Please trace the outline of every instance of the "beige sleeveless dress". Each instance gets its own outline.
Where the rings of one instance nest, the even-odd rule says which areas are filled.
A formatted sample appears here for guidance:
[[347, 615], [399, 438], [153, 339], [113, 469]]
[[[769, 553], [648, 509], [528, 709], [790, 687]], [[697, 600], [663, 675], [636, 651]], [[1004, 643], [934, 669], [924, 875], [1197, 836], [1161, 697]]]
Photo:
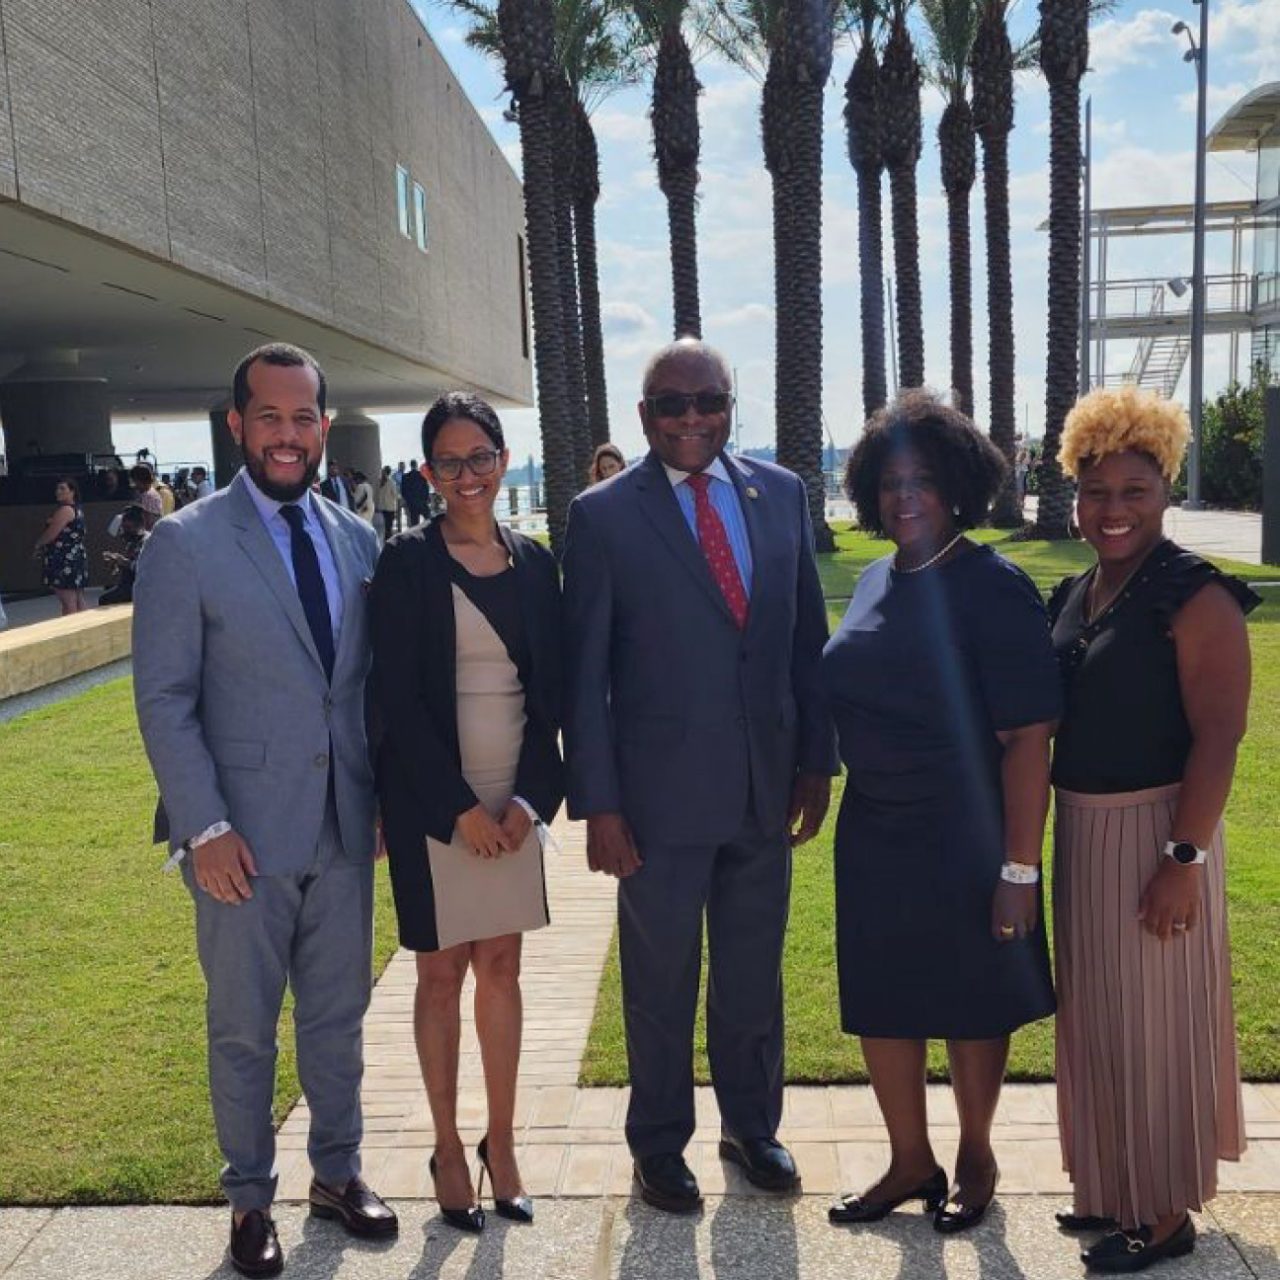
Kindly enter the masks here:
[[[482, 612], [455, 583], [452, 588], [456, 630], [456, 672], [457, 722], [462, 774], [482, 805], [496, 819], [512, 796], [525, 725], [524, 692], [517, 669], [504, 644]], [[518, 851], [492, 859], [481, 857], [456, 833], [448, 845], [429, 838], [427, 844], [434, 895], [439, 948], [536, 929], [549, 924], [541, 843], [537, 829], [531, 831]]]

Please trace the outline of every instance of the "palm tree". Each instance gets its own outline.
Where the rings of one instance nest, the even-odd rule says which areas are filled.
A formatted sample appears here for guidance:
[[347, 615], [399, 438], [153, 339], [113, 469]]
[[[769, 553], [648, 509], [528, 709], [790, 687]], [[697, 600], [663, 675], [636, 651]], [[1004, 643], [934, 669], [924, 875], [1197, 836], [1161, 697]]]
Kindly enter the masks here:
[[1088, 63], [1089, 0], [1040, 0], [1039, 60], [1050, 90], [1050, 201], [1045, 436], [1037, 473], [1039, 494], [1037, 536], [1064, 539], [1072, 495], [1058, 460], [1058, 448], [1064, 420], [1077, 394], [1080, 293], [1081, 232], [1079, 83]]
[[969, 201], [976, 174], [976, 137], [972, 112], [968, 99], [968, 62], [977, 26], [978, 10], [976, 0], [921, 0], [921, 8], [933, 40], [928, 75], [948, 99], [938, 126], [942, 184], [947, 197], [948, 215], [951, 385], [962, 413], [973, 415], [972, 322], [972, 279]]
[[691, 50], [683, 31], [690, 0], [631, 0], [639, 43], [648, 49], [654, 72], [650, 115], [659, 185], [667, 201], [673, 296], [674, 336], [702, 336], [697, 255], [696, 213], [700, 135], [697, 100], [702, 88], [696, 76]]
[[562, 554], [569, 504], [580, 482], [575, 466], [560, 303], [560, 269], [555, 220], [555, 127], [548, 91], [555, 72], [555, 20], [551, 0], [498, 0], [495, 16], [507, 87], [512, 94], [520, 133], [530, 288], [533, 312], [535, 364], [549, 530], [553, 551]]
[[1009, 475], [993, 506], [992, 523], [1001, 528], [1018, 528], [1023, 522], [1013, 477], [1015, 455], [1014, 348], [1009, 207], [1008, 137], [1013, 127], [1014, 99], [1014, 55], [1007, 32], [1006, 15], [1008, 0], [980, 0], [981, 10], [970, 59], [974, 123], [983, 148], [984, 213], [987, 249], [987, 292], [989, 339], [990, 438], [1007, 460]]
[[822, 92], [831, 68], [835, 13], [831, 0], [746, 0], [726, 13], [717, 41], [730, 57], [757, 76], [764, 66], [761, 112], [762, 141], [766, 166], [772, 178], [775, 293], [775, 426], [778, 461], [797, 473], [805, 483], [817, 548], [824, 551], [834, 550], [834, 537], [825, 521], [825, 489], [823, 477], [821, 239]]
[[846, 83], [844, 115], [849, 156], [856, 175], [858, 194], [859, 259], [863, 410], [867, 418], [887, 402], [881, 197], [881, 177], [884, 165], [881, 138], [879, 69], [874, 42], [874, 29], [877, 17], [876, 0], [855, 0], [854, 24], [860, 34], [860, 46]]
[[890, 28], [880, 66], [881, 113], [880, 117], [883, 158], [889, 173], [893, 230], [901, 385], [908, 387], [922, 386], [924, 379], [923, 313], [920, 281], [916, 170], [923, 144], [920, 95], [921, 69], [916, 59], [906, 17], [910, 0], [892, 0]]
[[610, 437], [604, 359], [596, 237], [595, 210], [600, 191], [598, 151], [594, 131], [585, 108], [579, 102], [575, 104], [577, 137], [573, 216], [574, 243], [576, 250], [589, 432], [592, 448], [607, 441]]

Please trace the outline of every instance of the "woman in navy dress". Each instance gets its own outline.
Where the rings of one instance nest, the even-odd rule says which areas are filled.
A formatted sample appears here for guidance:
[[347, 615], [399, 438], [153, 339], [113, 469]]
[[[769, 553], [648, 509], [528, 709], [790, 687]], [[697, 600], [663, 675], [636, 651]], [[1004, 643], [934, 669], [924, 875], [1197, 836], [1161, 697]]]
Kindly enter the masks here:
[[[963, 533], [982, 522], [1007, 470], [1001, 456], [967, 418], [924, 392], [912, 391], [872, 418], [849, 460], [845, 483], [863, 529], [890, 537], [897, 549], [862, 573], [844, 621], [825, 649], [823, 669], [848, 777], [835, 835], [837, 947], [843, 1029], [860, 1040], [891, 1143], [890, 1170], [865, 1192], [844, 1197], [829, 1213], [834, 1222], [876, 1221], [907, 1200], [923, 1199], [939, 1232], [961, 1231], [982, 1219], [999, 1176], [990, 1134], [1013, 1029], [1054, 1013], [1054, 1001], [1038, 879], [1048, 792], [1050, 735], [1059, 711], [1059, 686], [1045, 610], [1036, 588], [1021, 570]], [[926, 1041], [946, 1038], [961, 1131], [954, 1183], [939, 1166], [930, 1145], [925, 1108]]]

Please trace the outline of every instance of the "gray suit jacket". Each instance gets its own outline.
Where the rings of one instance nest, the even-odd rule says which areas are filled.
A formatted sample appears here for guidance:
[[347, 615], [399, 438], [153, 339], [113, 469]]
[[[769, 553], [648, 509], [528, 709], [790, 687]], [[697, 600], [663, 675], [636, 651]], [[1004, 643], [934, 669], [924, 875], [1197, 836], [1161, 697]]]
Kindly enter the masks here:
[[567, 638], [565, 735], [570, 816], [621, 811], [642, 843], [720, 844], [736, 836], [751, 804], [765, 833], [782, 831], [794, 775], [799, 771], [832, 775], [838, 771], [834, 733], [818, 678], [827, 628], [804, 487], [795, 474], [771, 464], [725, 457], [743, 509], [755, 566], [747, 626], [739, 632], [658, 459], [652, 453], [641, 463], [581, 495], [571, 504], [564, 566]]
[[224, 818], [247, 840], [262, 875], [303, 871], [313, 860], [325, 810], [331, 753], [337, 811], [345, 850], [353, 858], [373, 856], [375, 798], [365, 728], [365, 683], [370, 657], [366, 593], [378, 553], [377, 535], [367, 523], [324, 499], [317, 504], [341, 580], [343, 611], [332, 683], [327, 680], [295, 587], [240, 475], [227, 488], [158, 522], [139, 560], [134, 600], [133, 655], [136, 706], [144, 743], [157, 779], [172, 848]]

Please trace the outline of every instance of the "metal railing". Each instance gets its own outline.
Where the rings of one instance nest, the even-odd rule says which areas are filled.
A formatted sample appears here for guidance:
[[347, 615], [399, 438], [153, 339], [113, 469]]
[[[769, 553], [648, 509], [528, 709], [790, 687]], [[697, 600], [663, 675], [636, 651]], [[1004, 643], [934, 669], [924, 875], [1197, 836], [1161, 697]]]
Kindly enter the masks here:
[[[1168, 278], [1143, 278], [1097, 282], [1090, 289], [1090, 319], [1099, 323], [1124, 322], [1150, 318], [1159, 313], [1178, 315], [1190, 313], [1192, 294], [1189, 280], [1180, 298], [1170, 286]], [[1205, 297], [1206, 313], [1247, 312], [1252, 309], [1258, 288], [1252, 275], [1244, 272], [1205, 276]]]

